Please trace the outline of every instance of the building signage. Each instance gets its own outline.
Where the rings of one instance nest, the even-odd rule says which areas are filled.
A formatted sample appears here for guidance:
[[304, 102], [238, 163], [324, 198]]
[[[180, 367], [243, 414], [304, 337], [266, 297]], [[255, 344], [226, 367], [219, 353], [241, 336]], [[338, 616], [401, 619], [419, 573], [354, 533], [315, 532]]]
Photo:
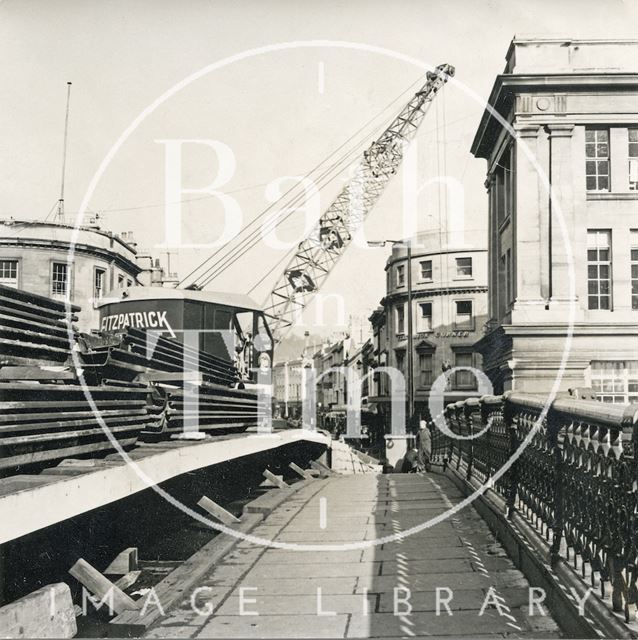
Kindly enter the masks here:
[[170, 324], [167, 319], [167, 311], [144, 311], [140, 312], [122, 313], [104, 316], [101, 321], [101, 331], [115, 331], [122, 330], [128, 327], [149, 329], [150, 328], [167, 330], [174, 339], [175, 334]]
[[450, 331], [446, 332], [435, 332], [434, 335], [437, 338], [453, 338], [468, 337], [470, 333], [469, 331]]

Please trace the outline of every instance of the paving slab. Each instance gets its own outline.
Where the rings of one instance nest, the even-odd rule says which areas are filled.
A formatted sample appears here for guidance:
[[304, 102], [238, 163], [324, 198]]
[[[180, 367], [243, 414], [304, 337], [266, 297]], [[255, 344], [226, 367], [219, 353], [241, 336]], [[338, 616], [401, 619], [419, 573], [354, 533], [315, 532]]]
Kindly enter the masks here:
[[349, 616], [344, 614], [340, 615], [319, 617], [312, 615], [234, 616], [214, 616], [198, 633], [195, 637], [202, 638], [344, 638]]
[[[324, 578], [309, 577], [307, 578], [298, 578], [260, 579], [258, 584], [251, 584], [243, 580], [241, 586], [253, 588], [256, 587], [260, 593], [267, 595], [303, 595], [311, 594], [316, 596], [317, 588], [321, 589], [324, 594], [348, 595], [355, 594], [358, 577]], [[231, 595], [240, 593], [237, 588]], [[362, 593], [361, 589], [358, 593]]]
[[[209, 616], [196, 615], [186, 599], [149, 632], [146, 637], [241, 638], [325, 638], [464, 637], [515, 638], [558, 637], [558, 627], [550, 616], [528, 617], [527, 605], [528, 584], [522, 573], [516, 570], [481, 518], [470, 505], [439, 524], [420, 529], [423, 524], [445, 512], [462, 497], [446, 476], [409, 474], [392, 476], [331, 476], [313, 487], [313, 480], [286, 501], [261, 499], [267, 516], [252, 533], [285, 544], [291, 548], [265, 548], [243, 540], [209, 572], [201, 584], [211, 588], [208, 600], [214, 609]], [[359, 544], [393, 536], [397, 537], [382, 544]], [[326, 519], [321, 518], [320, 498], [326, 498]], [[499, 605], [485, 601], [495, 588]], [[259, 615], [240, 615], [242, 598], [246, 609]], [[313, 545], [314, 550], [298, 550], [296, 546]], [[200, 607], [205, 605], [206, 597], [198, 599]], [[338, 546], [338, 551], [323, 548]]]
[[[312, 615], [316, 616], [323, 615], [333, 612], [339, 614], [346, 614], [372, 612], [376, 611], [378, 594], [371, 594], [367, 596], [355, 595], [324, 595], [322, 592], [319, 596], [315, 593], [306, 595], [262, 595], [251, 593], [250, 596], [255, 599], [256, 603], [250, 605], [252, 609], [258, 611], [260, 615]], [[240, 603], [239, 595], [235, 594], [227, 599], [217, 612], [220, 615], [238, 615]]]
[[472, 557], [469, 549], [459, 541], [459, 545], [455, 546], [426, 545], [422, 544], [414, 547], [402, 547], [399, 545], [394, 545], [390, 548], [387, 544], [380, 548], [376, 546], [366, 549], [361, 552], [361, 561], [366, 562], [387, 562], [396, 561], [399, 553], [402, 559], [410, 561], [414, 560], [439, 559], [437, 560], [454, 559], [468, 559]]
[[317, 564], [331, 564], [352, 563], [362, 561], [363, 550], [339, 551], [301, 551], [278, 549], [272, 549], [265, 552], [260, 561], [261, 565], [276, 564], [292, 564], [296, 565]]
[[364, 563], [360, 562], [348, 563], [344, 562], [327, 564], [321, 563], [305, 563], [299, 562], [295, 565], [287, 564], [263, 564], [259, 563], [250, 571], [246, 574], [244, 579], [247, 583], [252, 580], [287, 578], [319, 578], [330, 577], [328, 578], [373, 576], [379, 574], [382, 565], [378, 563]]
[[385, 638], [418, 635], [432, 635], [465, 636], [474, 637], [478, 629], [492, 633], [508, 633], [514, 630], [509, 619], [500, 615], [494, 611], [485, 611], [481, 617], [478, 611], [460, 611], [451, 616], [444, 613], [438, 616], [431, 613], [396, 616], [392, 613], [382, 613], [372, 614], [368, 616], [354, 615], [350, 617], [347, 638], [366, 638], [370, 637]]

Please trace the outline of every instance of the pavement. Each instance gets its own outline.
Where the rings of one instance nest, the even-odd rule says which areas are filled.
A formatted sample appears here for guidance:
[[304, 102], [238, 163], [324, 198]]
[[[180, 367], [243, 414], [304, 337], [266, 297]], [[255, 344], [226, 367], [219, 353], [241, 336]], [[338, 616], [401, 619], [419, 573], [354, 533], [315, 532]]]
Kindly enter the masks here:
[[516, 569], [474, 508], [467, 506], [433, 526], [421, 526], [461, 502], [462, 495], [444, 474], [429, 474], [337, 476], [313, 481], [272, 512], [251, 534], [284, 544], [286, 548], [274, 548], [241, 541], [184, 600], [145, 634], [149, 638], [381, 638], [405, 637], [540, 638], [560, 637], [559, 628], [545, 607], [529, 610], [530, 586], [522, 573]]

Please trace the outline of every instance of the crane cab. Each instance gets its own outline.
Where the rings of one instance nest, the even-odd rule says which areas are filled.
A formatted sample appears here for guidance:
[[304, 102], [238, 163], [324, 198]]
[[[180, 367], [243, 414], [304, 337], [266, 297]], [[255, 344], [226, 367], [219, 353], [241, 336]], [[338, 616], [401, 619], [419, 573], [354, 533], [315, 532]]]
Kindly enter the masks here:
[[158, 331], [164, 336], [183, 342], [186, 331], [197, 331], [200, 350], [233, 363], [239, 363], [246, 379], [255, 380], [257, 375], [252, 369], [271, 366], [274, 342], [265, 315], [254, 300], [247, 295], [157, 287], [133, 287], [128, 289], [114, 291], [100, 302], [100, 330], [107, 333], [125, 331], [127, 327]]

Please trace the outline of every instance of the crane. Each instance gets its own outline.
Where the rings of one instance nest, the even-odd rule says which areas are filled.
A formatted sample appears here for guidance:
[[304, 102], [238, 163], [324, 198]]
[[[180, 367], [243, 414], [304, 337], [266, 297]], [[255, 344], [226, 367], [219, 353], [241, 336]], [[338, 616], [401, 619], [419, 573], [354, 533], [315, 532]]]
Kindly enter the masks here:
[[306, 239], [300, 243], [267, 298], [264, 311], [271, 318], [270, 325], [275, 340], [279, 341], [293, 324], [296, 316], [301, 312], [328, 277], [332, 269], [347, 249], [354, 235], [376, 203], [402, 162], [407, 145], [412, 141], [428, 109], [437, 93], [454, 74], [454, 67], [448, 64], [442, 64], [426, 74], [426, 83], [411, 99], [381, 135], [369, 146], [356, 166], [352, 177], [321, 217]]

